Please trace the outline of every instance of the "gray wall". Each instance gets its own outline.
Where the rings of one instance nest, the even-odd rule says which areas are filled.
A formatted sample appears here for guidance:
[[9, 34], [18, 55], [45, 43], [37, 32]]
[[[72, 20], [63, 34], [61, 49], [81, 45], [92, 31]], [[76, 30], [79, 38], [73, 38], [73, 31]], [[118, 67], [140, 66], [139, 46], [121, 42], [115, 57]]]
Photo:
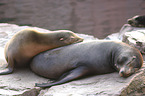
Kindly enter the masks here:
[[0, 22], [12, 23], [20, 25], [30, 25], [45, 28], [51, 30], [63, 29], [67, 29], [71, 30], [75, 32], [89, 34], [94, 35], [94, 36], [99, 38], [103, 38], [112, 33], [117, 32], [118, 32], [121, 27], [125, 22], [126, 24], [126, 20], [131, 17], [138, 14], [140, 15], [144, 15], [145, 11], [145, 0], [0, 0]]

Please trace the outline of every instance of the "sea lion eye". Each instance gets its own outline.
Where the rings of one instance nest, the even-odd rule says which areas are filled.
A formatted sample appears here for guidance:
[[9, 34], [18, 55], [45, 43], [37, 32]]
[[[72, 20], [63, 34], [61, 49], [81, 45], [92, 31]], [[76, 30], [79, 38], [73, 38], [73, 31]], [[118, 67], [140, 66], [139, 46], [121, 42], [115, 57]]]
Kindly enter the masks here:
[[136, 56], [133, 56], [127, 64], [129, 67], [133, 67], [132, 61], [133, 62], [136, 58]]
[[58, 40], [63, 41], [64, 41], [64, 38], [63, 37]]
[[136, 56], [133, 56], [129, 62], [127, 63], [129, 64], [133, 62], [136, 58]]

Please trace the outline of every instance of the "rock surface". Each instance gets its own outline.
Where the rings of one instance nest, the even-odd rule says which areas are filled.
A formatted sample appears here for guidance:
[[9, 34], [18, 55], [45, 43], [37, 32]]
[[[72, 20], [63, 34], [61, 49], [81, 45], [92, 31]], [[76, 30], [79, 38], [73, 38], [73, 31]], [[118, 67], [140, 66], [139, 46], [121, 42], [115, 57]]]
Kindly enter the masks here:
[[[35, 83], [50, 82], [50, 80], [36, 75], [28, 68], [29, 69], [16, 69], [13, 74], [5, 75], [1, 75], [0, 78], [0, 95], [5, 96], [14, 96], [12, 95], [19, 96], [120, 96], [132, 96], [136, 94], [140, 96], [145, 95], [145, 63], [143, 67], [143, 68], [135, 74], [127, 78], [123, 78], [119, 77], [118, 73], [116, 71], [115, 73], [93, 76], [79, 80], [74, 81], [60, 85], [54, 86], [50, 88], [44, 89], [39, 88], [34, 86]], [[0, 47], [3, 47], [4, 47], [5, 43], [18, 31], [25, 28], [28, 28], [28, 26], [19, 26], [12, 24], [0, 24]], [[3, 59], [3, 53], [1, 53], [0, 61], [3, 61], [3, 63], [0, 63], [0, 68], [2, 69], [7, 65], [3, 64], [7, 62]], [[80, 34], [77, 35], [84, 37], [82, 38], [97, 39], [92, 36], [91, 36]], [[32, 27], [38, 30], [47, 32], [48, 30], [35, 27]], [[0, 48], [0, 52], [3, 52], [3, 48]]]
[[121, 28], [120, 32], [112, 34], [106, 37], [105, 40], [119, 40], [128, 44], [138, 49], [138, 51], [139, 49], [141, 53], [145, 55], [145, 28], [142, 28], [132, 27], [128, 24], [123, 24], [125, 25]]
[[[141, 53], [145, 55], [145, 28], [136, 28], [132, 27], [132, 30], [129, 31], [124, 33], [123, 36], [123, 40], [122, 41], [129, 44], [130, 45], [134, 47], [135, 47], [140, 50]], [[125, 28], [128, 29], [128, 27]]]

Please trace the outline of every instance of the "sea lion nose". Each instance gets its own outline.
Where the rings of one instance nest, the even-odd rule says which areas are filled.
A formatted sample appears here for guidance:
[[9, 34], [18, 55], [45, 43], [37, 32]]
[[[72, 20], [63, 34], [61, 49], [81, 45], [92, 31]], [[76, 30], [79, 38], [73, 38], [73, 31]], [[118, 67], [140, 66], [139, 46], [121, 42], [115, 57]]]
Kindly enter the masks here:
[[125, 72], [122, 71], [119, 73], [123, 74]]
[[124, 75], [124, 71], [121, 71], [120, 73], [123, 77]]
[[132, 24], [133, 22], [133, 21], [129, 19], [128, 22], [128, 24]]
[[130, 73], [129, 72], [121, 71], [120, 72], [120, 76], [122, 77], [126, 77], [130, 76]]

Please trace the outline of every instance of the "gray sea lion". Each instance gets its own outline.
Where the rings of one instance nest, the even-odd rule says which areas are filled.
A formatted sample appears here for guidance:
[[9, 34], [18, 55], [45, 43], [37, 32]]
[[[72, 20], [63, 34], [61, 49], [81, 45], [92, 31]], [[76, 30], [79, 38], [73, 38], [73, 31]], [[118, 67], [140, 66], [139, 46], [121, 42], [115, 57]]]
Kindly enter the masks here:
[[36, 84], [37, 87], [48, 87], [63, 83], [80, 78], [84, 76], [93, 75], [103, 74], [118, 71], [120, 76], [123, 77], [127, 77], [134, 73], [141, 68], [143, 63], [143, 59], [141, 54], [138, 50], [133, 47], [129, 46], [129, 45], [122, 42], [112, 41], [98, 41], [93, 40], [95, 41], [83, 42], [79, 43], [51, 50], [42, 53], [38, 55], [34, 58], [33, 59], [30, 65], [32, 71], [41, 76], [51, 79], [55, 79], [57, 81], [50, 83]]
[[66, 30], [54, 31], [48, 33], [40, 32], [37, 31], [32, 29], [25, 29], [15, 34], [6, 45], [5, 48], [5, 57], [8, 63], [8, 68], [4, 69], [5, 70], [0, 71], [0, 75], [11, 73], [13, 72], [15, 66], [16, 67], [23, 67], [27, 66], [33, 57], [39, 53], [44, 51], [58, 47], [59, 47], [83, 41], [83, 39], [79, 37], [74, 33], [70, 31]]
[[139, 16], [141, 15], [137, 15], [129, 19], [128, 20], [128, 24], [129, 24], [134, 27], [145, 27], [145, 15]]

